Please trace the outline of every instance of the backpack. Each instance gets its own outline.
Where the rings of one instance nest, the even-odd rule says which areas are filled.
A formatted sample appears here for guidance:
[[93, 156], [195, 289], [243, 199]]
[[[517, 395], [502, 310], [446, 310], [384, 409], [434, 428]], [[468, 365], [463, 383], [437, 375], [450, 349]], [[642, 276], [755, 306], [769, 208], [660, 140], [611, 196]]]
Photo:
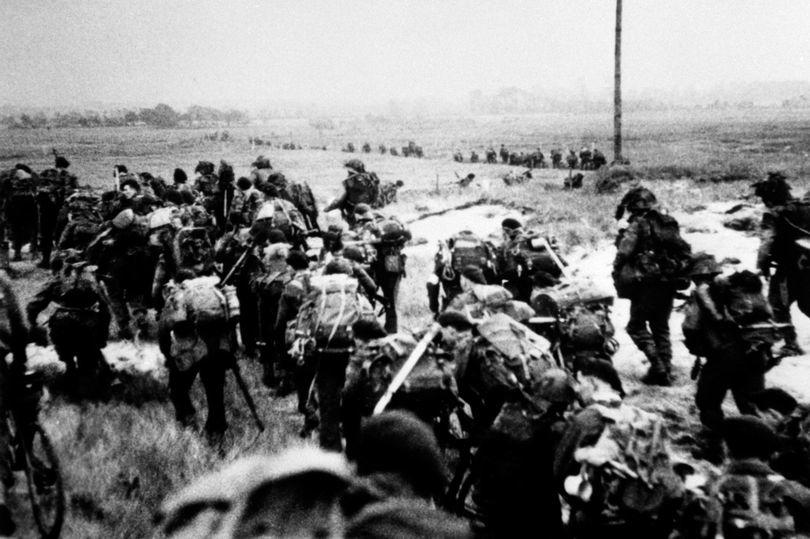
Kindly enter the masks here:
[[758, 476], [728, 473], [721, 476], [710, 488], [710, 516], [712, 521], [721, 527], [715, 533], [729, 539], [753, 537], [764, 537], [775, 538], [796, 536], [795, 523], [785, 504], [786, 487], [782, 476], [776, 475]]
[[658, 269], [659, 277], [667, 281], [678, 283], [679, 290], [689, 286], [689, 282], [686, 276], [692, 262], [691, 245], [681, 237], [679, 225], [676, 219], [668, 215], [655, 211], [650, 211], [647, 215], [647, 219], [650, 225], [651, 239], [651, 247]]
[[290, 202], [279, 198], [266, 201], [259, 209], [254, 220], [258, 221], [264, 219], [270, 220], [272, 227], [281, 230], [285, 235], [289, 242], [300, 233], [307, 230], [303, 217], [296, 207]]
[[493, 375], [493, 379], [503, 385], [512, 385], [512, 382], [507, 380], [516, 378], [520, 383], [527, 384], [554, 365], [553, 361], [550, 355], [550, 345], [548, 341], [525, 326], [503, 313], [496, 313], [491, 316], [476, 326], [476, 330], [481, 339], [486, 342], [495, 354], [485, 354], [488, 358], [496, 361], [487, 368]]
[[227, 300], [225, 295], [217, 286], [220, 282], [219, 277], [201, 277], [184, 281], [180, 286], [187, 313], [187, 319], [193, 321], [197, 325], [211, 325], [225, 322], [230, 318]]
[[357, 279], [344, 274], [333, 274], [329, 275], [313, 276], [310, 280], [310, 292], [300, 310], [296, 325], [298, 332], [302, 332], [315, 340], [316, 346], [323, 348], [334, 346], [349, 346], [353, 340], [352, 327], [355, 321], [373, 316], [373, 312], [365, 300], [360, 297]]
[[514, 246], [514, 252], [518, 258], [518, 262], [525, 268], [527, 274], [531, 275], [537, 271], [542, 271], [556, 278], [562, 276], [562, 270], [555, 261], [553, 256], [549, 253], [546, 245], [550, 245], [550, 242], [540, 236], [534, 235], [520, 238]]
[[603, 306], [595, 306], [575, 305], [568, 314], [562, 328], [562, 332], [566, 339], [566, 344], [578, 351], [585, 350], [605, 350], [611, 342], [615, 333], [615, 329], [611, 321], [607, 307]]
[[344, 185], [347, 195], [347, 199], [353, 206], [361, 203], [370, 204], [375, 203], [379, 196], [380, 181], [375, 172], [365, 172], [363, 173], [356, 173], [351, 175], [344, 180]]
[[314, 195], [309, 185], [305, 181], [303, 184], [297, 183], [291, 183], [289, 187], [289, 194], [291, 201], [302, 215], [306, 222], [306, 226], [307, 230], [318, 229], [317, 219], [318, 215], [318, 210]]
[[470, 231], [462, 231], [452, 237], [448, 242], [450, 251], [450, 265], [454, 272], [460, 273], [465, 266], [472, 265], [481, 269], [491, 267], [493, 258], [492, 251], [488, 243]]
[[193, 227], [184, 227], [178, 231], [175, 235], [173, 243], [173, 255], [175, 263], [177, 267], [192, 268], [201, 266], [203, 270], [213, 265], [214, 250], [209, 237], [208, 232], [205, 228]]
[[566, 493], [589, 505], [606, 521], [625, 521], [629, 518], [649, 517], [654, 518], [660, 515], [662, 507], [682, 497], [683, 483], [673, 470], [670, 458], [669, 435], [662, 417], [633, 406], [623, 405], [617, 408], [595, 404], [586, 409], [598, 413], [602, 417], [603, 429], [598, 439], [578, 448], [574, 454], [574, 459], [582, 465], [581, 471], [583, 482], [592, 484], [592, 496], [583, 499], [581, 485], [566, 479], [564, 483]]

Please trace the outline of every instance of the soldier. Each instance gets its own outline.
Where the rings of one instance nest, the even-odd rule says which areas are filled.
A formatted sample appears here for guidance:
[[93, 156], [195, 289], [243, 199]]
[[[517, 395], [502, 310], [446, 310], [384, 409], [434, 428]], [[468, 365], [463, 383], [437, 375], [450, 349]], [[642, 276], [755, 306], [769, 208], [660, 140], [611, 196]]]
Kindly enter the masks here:
[[373, 204], [379, 199], [380, 180], [374, 172], [366, 172], [364, 164], [359, 159], [352, 159], [343, 164], [348, 170], [348, 177], [343, 180], [344, 193], [337, 199], [324, 208], [324, 213], [339, 208], [343, 217], [352, 228], [355, 224], [354, 217], [354, 207], [359, 204]]
[[[500, 280], [516, 299], [528, 303], [531, 297], [531, 293], [534, 287], [542, 288], [558, 284], [562, 271], [558, 264], [562, 259], [557, 253], [555, 240], [544, 238], [534, 233], [527, 233], [517, 219], [507, 218], [502, 221], [503, 242], [498, 251], [498, 268]], [[553, 256], [547, 251], [550, 247], [554, 252]]]
[[68, 211], [68, 222], [58, 242], [59, 250], [74, 249], [83, 252], [98, 234], [101, 230], [102, 224], [102, 218], [98, 210], [100, 198], [92, 193], [76, 192], [68, 197], [66, 204]]
[[237, 190], [232, 205], [230, 221], [244, 227], [248, 227], [252, 225], [258, 211], [264, 201], [264, 196], [247, 177], [241, 177], [236, 181]]
[[592, 167], [597, 170], [603, 166], [607, 164], [607, 160], [605, 156], [598, 148], [594, 147], [592, 157]]
[[591, 161], [592, 157], [592, 153], [590, 149], [585, 146], [583, 146], [580, 151], [579, 155], [580, 165], [580, 169], [585, 170], [592, 168], [592, 164]]
[[566, 157], [566, 161], [568, 168], [572, 170], [576, 168], [578, 165], [579, 160], [574, 150], [570, 148]]
[[286, 334], [288, 327], [295, 319], [308, 291], [308, 280], [310, 275], [309, 262], [305, 254], [300, 251], [291, 251], [288, 256], [287, 263], [292, 273], [291, 278], [287, 283], [280, 297], [275, 325], [275, 332], [277, 340], [284, 336], [282, 340], [285, 344], [280, 351], [285, 372], [292, 373], [298, 401], [298, 411], [302, 414], [306, 412], [306, 405], [308, 394], [314, 375], [313, 364], [304, 362], [296, 363], [289, 353], [289, 345], [293, 344], [292, 339], [288, 339]]
[[557, 169], [562, 168], [562, 156], [563, 158], [562, 152], [558, 149], [552, 149], [551, 152], [552, 168]]
[[[210, 445], [220, 446], [227, 427], [224, 398], [225, 372], [236, 362], [234, 331], [237, 320], [228, 316], [227, 308], [217, 301], [217, 312], [203, 318], [202, 313], [209, 313], [208, 308], [193, 302], [206, 291], [205, 297], [217, 297], [218, 292], [211, 292], [218, 282], [216, 277], [196, 278], [190, 270], [179, 269], [167, 291], [168, 298], [160, 316], [158, 331], [158, 342], [161, 353], [165, 356], [169, 375], [169, 392], [177, 421], [186, 427], [196, 428], [195, 408], [190, 395], [191, 387], [198, 373], [205, 391], [208, 410], [205, 431]], [[181, 287], [186, 293], [175, 293]]]
[[503, 164], [507, 164], [508, 161], [510, 156], [510, 153], [506, 148], [504, 144], [501, 144], [499, 152], [499, 154], [501, 158]]
[[708, 484], [707, 499], [698, 499], [681, 513], [686, 517], [679, 524], [677, 537], [690, 537], [705, 538], [722, 537], [733, 539], [752, 537], [805, 537], [810, 531], [810, 489], [781, 476], [769, 466], [768, 461], [779, 448], [780, 440], [777, 434], [759, 418], [746, 416], [726, 419], [722, 424], [722, 433], [729, 458], [721, 475]]
[[105, 296], [95, 277], [95, 267], [80, 259], [78, 252], [74, 251], [54, 263], [54, 276], [36, 295], [28, 304], [27, 313], [29, 324], [32, 329], [32, 338], [41, 344], [45, 341], [44, 330], [37, 325], [38, 315], [53, 302], [58, 306], [49, 319], [50, 338], [60, 359], [66, 366], [66, 388], [81, 398], [103, 395], [110, 380], [110, 370], [101, 351], [107, 341], [111, 317]]
[[[716, 277], [706, 286], [698, 286], [696, 292], [700, 310], [700, 331], [705, 348], [707, 361], [700, 372], [695, 399], [703, 424], [710, 429], [717, 430], [723, 419], [722, 402], [730, 389], [740, 412], [753, 415], [756, 411], [751, 401], [753, 395], [764, 388], [766, 371], [772, 366], [770, 347], [772, 342], [760, 334], [746, 331], [747, 326], [771, 322], [772, 313], [761, 291], [762, 285], [756, 274], [743, 270], [726, 278]], [[716, 269], [710, 268], [702, 271], [713, 273]]]
[[257, 189], [261, 190], [263, 185], [267, 183], [269, 175], [272, 173], [273, 169], [269, 159], [263, 155], [259, 155], [253, 163], [251, 163], [252, 170], [249, 179], [253, 182]]
[[761, 198], [766, 207], [761, 226], [761, 243], [758, 251], [757, 266], [762, 274], [768, 281], [768, 298], [773, 310], [775, 322], [791, 324], [783, 330], [784, 344], [777, 354], [781, 357], [802, 355], [804, 353], [797, 341], [797, 335], [791, 323], [790, 307], [795, 301], [804, 314], [810, 313], [810, 296], [806, 293], [808, 281], [806, 269], [801, 265], [807, 253], [796, 243], [796, 239], [807, 238], [810, 227], [810, 202], [793, 198], [790, 192], [790, 186], [781, 172], [770, 172], [767, 179], [754, 184], [755, 194]]
[[365, 142], [362, 147], [363, 154], [364, 153], [371, 153], [371, 147], [370, 143], [366, 142]]
[[489, 147], [486, 152], [486, 162], [489, 164], [493, 164], [497, 163], [497, 152], [491, 147]]
[[405, 245], [411, 238], [411, 234], [397, 219], [387, 218], [368, 227], [370, 244], [376, 249], [376, 255], [371, 264], [371, 274], [373, 279], [381, 289], [385, 304], [385, 329], [390, 333], [396, 333], [398, 326], [397, 301], [401, 279], [406, 276], [406, 255], [402, 252]]
[[253, 293], [258, 300], [258, 310], [260, 349], [260, 358], [263, 369], [262, 381], [266, 387], [274, 388], [283, 382], [282, 393], [287, 394], [291, 389], [292, 373], [285, 372], [283, 352], [285, 348], [284, 333], [279, 333], [277, 323], [281, 297], [288, 284], [294, 278], [294, 271], [287, 263], [290, 251], [280, 231], [274, 230], [269, 235], [270, 245], [265, 249], [264, 262], [264, 271], [256, 276], [251, 284]]
[[102, 286], [106, 288], [110, 305], [116, 320], [119, 331], [118, 336], [124, 339], [132, 338], [130, 306], [140, 332], [147, 330], [146, 307], [150, 294], [153, 272], [147, 241], [146, 229], [136, 219], [135, 214], [131, 208], [122, 211], [113, 218], [107, 229], [98, 235], [87, 247], [87, 259], [99, 267], [99, 278]]
[[65, 200], [77, 186], [77, 178], [67, 171], [70, 165], [69, 161], [62, 156], [56, 155], [55, 160], [55, 168], [46, 170], [40, 175], [41, 179], [37, 194], [39, 222], [40, 245], [42, 252], [42, 258], [38, 267], [49, 268], [51, 254], [54, 242], [58, 238], [57, 233], [59, 226], [59, 217]]
[[21, 250], [25, 244], [31, 243], [32, 249], [36, 244], [37, 212], [35, 179], [31, 173], [27, 171], [28, 167], [24, 165], [17, 165], [13, 171], [7, 185], [2, 186], [10, 191], [2, 196], [5, 201], [4, 213], [7, 225], [11, 236], [14, 253], [14, 261], [22, 261]]
[[691, 261], [691, 248], [680, 236], [678, 225], [675, 219], [657, 210], [658, 203], [654, 194], [646, 188], [638, 187], [628, 192], [617, 209], [616, 216], [620, 220], [626, 208], [630, 214], [627, 228], [621, 230], [617, 239], [617, 252], [614, 262], [614, 281], [619, 297], [629, 298], [631, 302], [627, 332], [639, 349], [644, 353], [650, 364], [648, 372], [642, 380], [645, 384], [662, 385], [671, 385], [671, 365], [672, 353], [669, 328], [669, 321], [676, 289], [686, 286], [685, 272]]
[[370, 319], [374, 315], [370, 306], [357, 291], [357, 285], [352, 276], [353, 270], [347, 260], [337, 259], [327, 264], [320, 282], [316, 283], [313, 277], [311, 292], [299, 313], [299, 322], [309, 318], [313, 321], [308, 328], [296, 328], [310, 335], [312, 349], [310, 360], [316, 369], [315, 384], [320, 419], [319, 428], [319, 441], [322, 448], [334, 451], [342, 451], [340, 399], [345, 382], [345, 373], [353, 343], [351, 339], [351, 325], [359, 319]]
[[385, 145], [384, 144], [380, 144], [378, 148], [380, 154], [384, 155], [387, 153], [387, 149]]
[[471, 151], [470, 162], [473, 163], [478, 163], [479, 161], [479, 157], [476, 151], [472, 150], [474, 151]]

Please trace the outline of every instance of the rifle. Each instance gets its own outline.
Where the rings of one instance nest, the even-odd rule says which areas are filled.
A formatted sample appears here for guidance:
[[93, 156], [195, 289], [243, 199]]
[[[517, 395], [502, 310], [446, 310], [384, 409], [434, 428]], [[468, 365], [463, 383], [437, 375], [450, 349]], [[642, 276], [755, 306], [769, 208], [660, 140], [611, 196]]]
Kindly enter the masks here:
[[238, 386], [245, 400], [251, 414], [260, 432], [264, 431], [265, 427], [259, 415], [254, 401], [242, 376], [238, 361], [234, 358], [231, 368]]
[[439, 324], [434, 322], [428, 331], [417, 344], [398, 372], [396, 374], [383, 395], [374, 407], [372, 415], [378, 415], [383, 412], [391, 400], [396, 391], [400, 388], [425, 352], [428, 346], [433, 339], [439, 332], [441, 328]]
[[236, 272], [244, 263], [253, 246], [252, 242], [250, 242], [240, 257], [232, 267], [229, 271], [227, 275], [222, 279], [219, 286], [225, 286], [227, 283], [233, 276]]
[[562, 261], [553, 249], [548, 241], [545, 237], [537, 238], [545, 248], [554, 262], [560, 269], [561, 273], [564, 277], [569, 278], [570, 275]]

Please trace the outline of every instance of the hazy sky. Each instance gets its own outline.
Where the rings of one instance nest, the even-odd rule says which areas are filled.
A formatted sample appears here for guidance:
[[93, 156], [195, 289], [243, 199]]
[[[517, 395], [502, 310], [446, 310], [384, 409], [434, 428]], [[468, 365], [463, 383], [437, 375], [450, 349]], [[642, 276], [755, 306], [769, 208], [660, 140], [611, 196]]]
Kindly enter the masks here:
[[[596, 92], [612, 85], [615, 0], [506, 1], [496, 0], [265, 1], [97, 0], [0, 0], [0, 67], [0, 104], [80, 105], [95, 101], [114, 103], [227, 104], [248, 108], [275, 100], [369, 102], [426, 97], [466, 100], [474, 88], [488, 92], [503, 87], [560, 87]], [[705, 86], [736, 81], [810, 80], [810, 2], [803, 0], [624, 0], [624, 82], [627, 89]]]

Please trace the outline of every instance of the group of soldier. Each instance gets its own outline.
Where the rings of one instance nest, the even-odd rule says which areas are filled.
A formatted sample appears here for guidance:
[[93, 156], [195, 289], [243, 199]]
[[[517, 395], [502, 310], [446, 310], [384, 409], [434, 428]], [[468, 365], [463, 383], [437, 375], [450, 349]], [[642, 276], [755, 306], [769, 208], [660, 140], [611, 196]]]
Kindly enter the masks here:
[[[101, 193], [78, 187], [63, 156], [39, 176], [22, 164], [4, 174], [5, 225], [17, 255], [34, 238], [53, 277], [26, 306], [31, 340], [44, 344], [49, 337], [66, 369], [66, 385], [79, 398], [103, 398], [113, 378], [101, 352], [113, 324], [120, 338], [149, 338], [149, 312], [155, 312], [158, 342], [169, 372], [169, 393], [178, 421], [193, 428], [196, 424], [190, 389], [198, 373], [208, 401], [205, 434], [219, 448], [227, 427], [223, 385], [229, 368], [239, 377], [238, 356], [259, 360], [263, 382], [280, 396], [295, 392], [303, 419], [302, 437], [317, 429], [321, 449], [258, 463], [252, 461], [203, 481], [168, 501], [163, 510], [167, 535], [200, 536], [227, 522], [231, 533], [489, 536], [524, 536], [542, 530], [550, 537], [595, 537], [606, 533], [648, 537], [793, 536], [810, 532], [810, 454], [807, 450], [810, 414], [785, 392], [764, 386], [764, 374], [782, 356], [800, 353], [788, 312], [794, 300], [804, 312], [807, 263], [801, 242], [810, 228], [804, 200], [792, 199], [784, 177], [775, 174], [756, 186], [767, 207], [759, 268], [768, 278], [768, 304], [758, 275], [744, 271], [725, 276], [711, 255], [693, 252], [650, 190], [632, 188], [620, 202], [615, 218], [629, 217], [618, 239], [613, 275], [617, 294], [631, 301], [628, 333], [650, 363], [644, 384], [668, 386], [673, 380], [669, 319], [677, 292], [692, 287], [683, 328], [687, 346], [696, 357], [697, 405], [706, 430], [699, 460], [679, 453], [662, 417], [625, 403], [623, 382], [610, 361], [617, 347], [609, 314], [613, 296], [571, 276], [555, 240], [511, 218], [503, 220], [499, 245], [464, 230], [439, 243], [427, 293], [433, 324], [415, 333], [400, 331], [396, 299], [407, 264], [403, 249], [411, 237], [404, 223], [381, 211], [401, 184], [386, 186], [356, 158], [347, 161], [342, 195], [320, 211], [339, 210], [345, 224], [320, 229], [318, 207], [308, 185], [290, 182], [261, 155], [248, 176], [236, 179], [231, 164], [200, 161], [192, 181], [178, 168], [171, 182], [116, 166], [116, 189]], [[720, 403], [730, 389], [743, 417], [724, 418]], [[39, 231], [20, 226], [22, 200], [33, 209]], [[37, 319], [50, 303], [57, 305], [46, 332]], [[223, 490], [229, 472], [252, 478]], [[441, 451], [455, 453], [451, 475]], [[786, 344], [773, 356], [770, 348], [782, 338]]]
[[[397, 156], [421, 158], [424, 157], [424, 152], [422, 146], [418, 145], [413, 141], [409, 141], [407, 145], [403, 146], [399, 149], [394, 146], [386, 147], [384, 144], [380, 144], [377, 149], [380, 154], [383, 155], [389, 154], [392, 156]], [[350, 153], [357, 151], [353, 142], [348, 142], [342, 149], [343, 152]], [[365, 142], [361, 147], [360, 151], [363, 153], [372, 153], [372, 146], [369, 142]]]
[[[578, 154], [571, 148], [565, 153], [557, 148], [551, 149], [548, 162], [543, 151], [539, 148], [532, 152], [517, 152], [511, 151], [502, 144], [497, 152], [494, 147], [490, 147], [485, 151], [483, 160], [475, 150], [470, 152], [469, 162], [474, 163], [482, 162], [493, 164], [501, 163], [516, 166], [524, 166], [528, 168], [543, 168], [550, 167], [556, 169], [564, 168], [586, 170], [596, 170], [608, 163], [604, 154], [593, 144], [590, 148], [584, 145]], [[453, 153], [453, 160], [460, 163], [465, 162], [465, 157], [459, 149]]]

